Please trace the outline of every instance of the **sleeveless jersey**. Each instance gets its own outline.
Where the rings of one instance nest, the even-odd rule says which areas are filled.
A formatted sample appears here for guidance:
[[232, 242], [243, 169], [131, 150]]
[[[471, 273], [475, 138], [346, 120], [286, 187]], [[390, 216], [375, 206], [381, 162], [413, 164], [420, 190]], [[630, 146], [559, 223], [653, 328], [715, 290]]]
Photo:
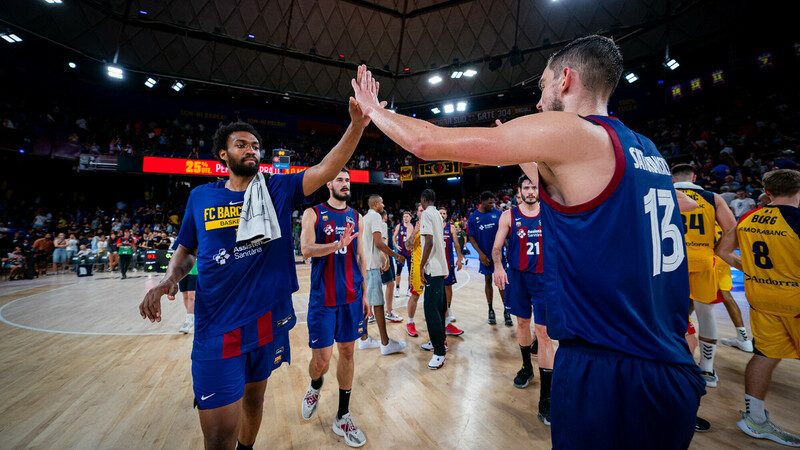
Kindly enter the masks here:
[[510, 268], [518, 271], [541, 274], [543, 272], [542, 241], [541, 213], [531, 217], [526, 216], [520, 211], [518, 207], [511, 208], [511, 226], [508, 238], [508, 248], [506, 257]]
[[406, 248], [405, 241], [408, 237], [408, 230], [405, 225], [401, 223], [398, 232], [397, 239], [399, 246], [397, 252], [406, 258], [410, 257], [410, 251]]
[[470, 216], [468, 220], [468, 235], [474, 237], [477, 243], [479, 248], [485, 255], [491, 259], [492, 255], [492, 249], [497, 231], [501, 211], [493, 208], [490, 212], [483, 213], [476, 209]]
[[748, 301], [753, 308], [761, 312], [781, 316], [800, 317], [800, 209], [795, 207], [779, 205], [761, 207], [746, 213], [740, 220], [736, 229], [745, 277], [745, 293]]
[[675, 187], [698, 203], [698, 207], [694, 210], [687, 212], [681, 212], [684, 233], [686, 244], [686, 255], [690, 272], [695, 272], [711, 270], [714, 266], [714, 248], [716, 235], [714, 231], [716, 222], [716, 207], [713, 193], [699, 188], [683, 188], [680, 183], [676, 183]]
[[452, 270], [455, 264], [454, 257], [454, 252], [455, 252], [453, 240], [455, 238], [451, 234], [451, 223], [445, 223], [443, 230], [445, 249], [445, 257], [447, 261], [448, 271]]
[[[358, 238], [354, 238], [348, 246], [326, 256], [312, 258], [311, 283], [309, 298], [309, 307], [334, 306], [349, 304], [357, 299], [357, 289], [361, 288], [363, 276], [357, 260], [357, 244]], [[316, 243], [331, 243], [337, 241], [343, 234], [347, 224], [354, 224], [353, 234], [358, 231], [358, 216], [355, 210], [349, 206], [343, 210], [338, 210], [330, 207], [326, 202], [313, 207], [317, 216], [315, 228], [316, 236]]]
[[668, 165], [649, 139], [632, 131], [614, 117], [590, 116], [585, 119], [603, 127], [608, 133], [613, 145], [616, 163], [614, 173], [608, 185], [596, 198], [580, 205], [564, 206], [549, 197], [545, 178], [540, 176], [541, 213], [543, 233], [544, 277], [547, 288], [547, 324], [550, 337], [557, 340], [577, 340], [644, 359], [695, 366], [684, 337], [689, 311], [689, 294], [688, 273], [680, 215]]

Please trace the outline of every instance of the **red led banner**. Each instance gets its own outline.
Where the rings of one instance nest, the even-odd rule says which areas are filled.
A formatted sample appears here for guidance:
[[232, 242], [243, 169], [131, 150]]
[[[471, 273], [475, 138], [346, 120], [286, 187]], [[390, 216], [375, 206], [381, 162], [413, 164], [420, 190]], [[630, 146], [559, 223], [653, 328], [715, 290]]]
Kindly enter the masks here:
[[[211, 176], [228, 177], [228, 168], [217, 161], [154, 157], [143, 157], [143, 173], [150, 173]], [[279, 174], [299, 173], [309, 168], [305, 166], [290, 166], [290, 168], [282, 170], [276, 169], [271, 165], [260, 164], [260, 173]], [[350, 170], [351, 183], [369, 183], [369, 171], [365, 170]]]

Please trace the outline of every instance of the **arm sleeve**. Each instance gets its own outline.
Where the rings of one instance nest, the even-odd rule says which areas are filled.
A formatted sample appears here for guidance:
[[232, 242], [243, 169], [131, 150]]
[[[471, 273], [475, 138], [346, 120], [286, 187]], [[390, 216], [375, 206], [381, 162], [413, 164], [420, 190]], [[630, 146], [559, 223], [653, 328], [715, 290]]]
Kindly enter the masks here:
[[177, 249], [179, 245], [181, 245], [188, 249], [193, 250], [198, 248], [196, 223], [194, 218], [193, 195], [190, 196], [186, 206], [184, 218], [177, 238], [173, 246], [173, 249]]
[[302, 205], [311, 203], [314, 198], [314, 194], [307, 196], [303, 195], [303, 179], [305, 171], [299, 173], [280, 175], [272, 175], [267, 182], [268, 188], [270, 191], [270, 196], [280, 195], [284, 195], [288, 197], [292, 208]]
[[476, 228], [474, 220], [474, 215], [475, 214], [471, 215], [470, 216], [467, 223], [467, 235], [470, 236], [477, 237], [474, 231]]

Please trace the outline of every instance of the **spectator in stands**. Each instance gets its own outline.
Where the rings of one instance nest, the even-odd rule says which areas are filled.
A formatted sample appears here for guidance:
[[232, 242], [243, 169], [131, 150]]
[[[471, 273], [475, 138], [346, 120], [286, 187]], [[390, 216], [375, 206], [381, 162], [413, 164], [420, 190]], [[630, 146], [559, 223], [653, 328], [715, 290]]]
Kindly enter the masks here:
[[23, 278], [25, 270], [25, 260], [22, 249], [21, 247], [15, 247], [14, 251], [8, 254], [8, 256], [2, 259], [3, 267], [9, 269], [10, 269], [9, 279], [12, 280]]
[[35, 268], [37, 272], [37, 276], [46, 275], [47, 266], [46, 265], [53, 252], [53, 242], [51, 234], [48, 233], [44, 236], [35, 240], [33, 245]]
[[725, 181], [722, 186], [722, 188], [726, 187], [730, 190], [734, 191], [739, 189], [742, 186], [735, 180], [734, 176], [730, 175], [727, 175], [724, 177]]
[[86, 245], [81, 245], [77, 254], [76, 255], [80, 264], [84, 264], [86, 263], [89, 256], [91, 256], [91, 252], [87, 247]]
[[736, 194], [730, 190], [731, 189], [727, 186], [723, 185], [721, 188], [721, 191], [720, 198], [721, 196], [728, 206], [730, 206], [731, 201], [735, 198], [736, 198]]
[[102, 234], [98, 234], [100, 238], [97, 244], [97, 255], [99, 256], [103, 256], [108, 254], [108, 236], [103, 236]]
[[54, 244], [53, 259], [53, 267], [52, 269], [55, 274], [59, 274], [63, 271], [65, 263], [69, 262], [68, 261], [67, 254], [67, 248], [68, 242], [63, 231], [57, 235], [57, 237], [52, 244]]
[[108, 272], [112, 272], [116, 268], [119, 263], [119, 256], [116, 243], [117, 241], [117, 235], [112, 232], [109, 237], [107, 243], [108, 241], [109, 265]]
[[762, 207], [767, 205], [771, 202], [771, 198], [766, 193], [762, 193], [759, 197], [757, 207]]
[[135, 238], [131, 237], [130, 230], [125, 230], [123, 235], [117, 239], [116, 245], [118, 250], [119, 256], [121, 279], [127, 279], [126, 275], [131, 263], [135, 249]]
[[795, 153], [791, 150], [784, 150], [777, 156], [773, 163], [778, 169], [794, 169], [798, 167], [798, 163], [788, 158]]
[[744, 189], [739, 189], [736, 194], [736, 198], [732, 201], [730, 205], [737, 220], [743, 215], [747, 212], [755, 208], [757, 203], [751, 198], [746, 196]]

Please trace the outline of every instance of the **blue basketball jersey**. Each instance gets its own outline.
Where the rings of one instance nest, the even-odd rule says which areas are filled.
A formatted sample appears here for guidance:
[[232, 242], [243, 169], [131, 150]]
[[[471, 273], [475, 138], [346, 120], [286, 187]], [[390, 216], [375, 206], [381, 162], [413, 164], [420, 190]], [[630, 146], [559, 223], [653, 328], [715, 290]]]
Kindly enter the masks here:
[[406, 258], [409, 258], [411, 254], [409, 250], [406, 247], [405, 241], [408, 237], [409, 233], [413, 228], [407, 229], [403, 223], [400, 223], [399, 229], [397, 237], [398, 249], [396, 249], [397, 252]]
[[541, 212], [533, 217], [526, 216], [520, 211], [518, 207], [511, 208], [511, 227], [507, 238], [508, 244], [506, 257], [510, 268], [518, 271], [542, 274], [543, 270]]
[[451, 232], [451, 223], [445, 223], [443, 230], [445, 249], [445, 255], [447, 262], [448, 267], [448, 271], [452, 270], [455, 264], [454, 259], [454, 252], [455, 252], [452, 233]]
[[614, 146], [616, 166], [612, 179], [598, 197], [582, 205], [564, 206], [551, 199], [542, 178], [542, 227], [548, 232], [543, 235], [547, 297], [548, 335], [556, 340], [579, 340], [641, 358], [672, 363], [695, 365], [684, 337], [689, 311], [688, 271], [681, 217], [667, 164], [649, 139], [632, 131], [616, 119], [604, 116], [590, 116], [585, 119], [602, 126], [608, 133]]
[[468, 220], [468, 235], [474, 237], [477, 243], [479, 248], [485, 255], [491, 259], [492, 255], [492, 249], [497, 231], [501, 210], [494, 209], [488, 212], [483, 213], [478, 210], [474, 211], [470, 216]]
[[[309, 296], [309, 307], [334, 306], [348, 304], [356, 300], [356, 289], [360, 287], [363, 281], [363, 276], [357, 260], [357, 244], [358, 238], [354, 238], [349, 245], [331, 254], [325, 256], [312, 258], [311, 283], [311, 288]], [[313, 207], [317, 217], [315, 226], [316, 238], [316, 243], [325, 244], [339, 240], [348, 224], [354, 224], [353, 234], [358, 232], [358, 215], [354, 209], [348, 206], [343, 210], [335, 209], [326, 203]]]

